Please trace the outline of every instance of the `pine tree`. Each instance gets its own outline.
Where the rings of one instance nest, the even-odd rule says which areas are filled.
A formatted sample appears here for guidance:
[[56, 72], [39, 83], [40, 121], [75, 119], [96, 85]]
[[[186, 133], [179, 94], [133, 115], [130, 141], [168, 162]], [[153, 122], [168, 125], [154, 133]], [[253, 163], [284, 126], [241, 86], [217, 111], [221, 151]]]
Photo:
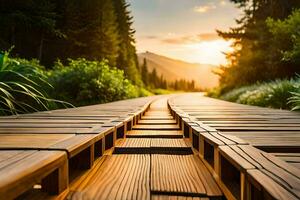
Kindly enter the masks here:
[[8, 49], [14, 45], [14, 52], [28, 58], [37, 58], [41, 60], [43, 58], [44, 44], [45, 40], [51, 37], [60, 38], [58, 37], [63, 37], [63, 33], [60, 30], [57, 25], [57, 20], [60, 16], [56, 12], [56, 2], [51, 0], [33, 0], [29, 1], [6, 1], [0, 3], [0, 49]]
[[117, 67], [124, 70], [127, 77], [135, 83], [137, 84], [141, 84], [141, 79], [140, 74], [138, 68], [138, 61], [136, 53], [136, 49], [134, 45], [135, 43], [134, 35], [135, 31], [132, 27], [133, 22], [132, 19], [133, 19], [128, 10], [129, 4], [127, 4], [125, 0], [113, 0], [114, 6], [116, 11], [117, 17], [118, 26], [118, 30], [120, 38], [120, 47], [118, 55], [117, 63]]
[[294, 0], [285, 1], [279, 0], [257, 0], [253, 1], [249, 0], [230, 0], [244, 11], [243, 17], [235, 22], [237, 22], [237, 27], [231, 28], [228, 32], [218, 31], [219, 35], [226, 39], [235, 39], [235, 43], [232, 45], [235, 47], [235, 51], [226, 55], [230, 62], [229, 66], [221, 66], [220, 81], [222, 92], [226, 92], [229, 89], [239, 86], [254, 83], [258, 81], [264, 81], [279, 78], [285, 78], [293, 76], [295, 73], [295, 66], [283, 62], [281, 58], [281, 53], [275, 45], [272, 45], [272, 36], [267, 26], [266, 21], [269, 17], [276, 19], [282, 19], [287, 17], [293, 9], [300, 7], [300, 0]]
[[147, 65], [147, 61], [146, 58], [144, 58], [142, 67], [141, 71], [141, 75], [143, 83], [147, 86], [149, 85], [149, 81], [148, 78], [149, 74]]
[[113, 5], [111, 0], [103, 0], [99, 1], [93, 0], [78, 0], [74, 1], [69, 1], [67, 7], [67, 24], [68, 28], [69, 40], [73, 43], [70, 47], [70, 52], [74, 52], [72, 53], [75, 54], [70, 57], [84, 57], [92, 60], [96, 60], [107, 59], [112, 66], [115, 66], [119, 50], [119, 36], [117, 31], [118, 27], [116, 16]]
[[149, 79], [150, 82], [153, 87], [154, 88], [158, 88], [158, 78], [156, 69], [154, 68], [151, 73], [150, 76], [150, 81]]

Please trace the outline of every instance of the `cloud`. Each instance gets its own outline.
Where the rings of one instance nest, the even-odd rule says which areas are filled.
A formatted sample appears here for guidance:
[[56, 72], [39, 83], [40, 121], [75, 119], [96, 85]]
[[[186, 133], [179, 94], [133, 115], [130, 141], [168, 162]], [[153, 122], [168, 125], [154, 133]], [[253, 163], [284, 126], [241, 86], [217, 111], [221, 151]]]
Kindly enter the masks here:
[[213, 3], [209, 3], [211, 4], [200, 6], [195, 6], [194, 8], [194, 12], [201, 13], [205, 13], [211, 10], [216, 9], [216, 5], [213, 4]]
[[218, 33], [201, 33], [203, 34], [199, 34], [198, 37], [199, 38], [202, 40], [206, 41], [210, 41], [220, 39], [218, 35], [216, 34]]
[[211, 41], [219, 39], [218, 35], [215, 33], [204, 33], [200, 34], [192, 36], [189, 35], [185, 36], [175, 37], [165, 38], [161, 40], [162, 43], [169, 44], [174, 44], [178, 45], [183, 44], [190, 44], [197, 43], [205, 41]]
[[158, 39], [158, 36], [154, 35], [147, 35], [145, 36], [144, 37], [144, 38], [149, 39]]

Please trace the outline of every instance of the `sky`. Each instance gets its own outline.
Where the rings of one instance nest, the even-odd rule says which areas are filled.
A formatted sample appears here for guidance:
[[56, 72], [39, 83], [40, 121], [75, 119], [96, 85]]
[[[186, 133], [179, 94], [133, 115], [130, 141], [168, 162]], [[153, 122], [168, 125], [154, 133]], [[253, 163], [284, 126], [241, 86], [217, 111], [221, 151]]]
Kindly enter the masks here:
[[226, 52], [231, 50], [230, 45], [232, 41], [226, 41], [216, 35], [215, 30], [228, 30], [229, 27], [235, 26], [235, 19], [240, 17], [241, 11], [232, 3], [227, 0], [128, 0], [134, 21], [133, 27], [136, 29], [136, 45], [139, 53], [148, 51], [173, 58], [195, 63], [212, 64], [217, 65], [226, 63], [225, 55], [221, 52]]

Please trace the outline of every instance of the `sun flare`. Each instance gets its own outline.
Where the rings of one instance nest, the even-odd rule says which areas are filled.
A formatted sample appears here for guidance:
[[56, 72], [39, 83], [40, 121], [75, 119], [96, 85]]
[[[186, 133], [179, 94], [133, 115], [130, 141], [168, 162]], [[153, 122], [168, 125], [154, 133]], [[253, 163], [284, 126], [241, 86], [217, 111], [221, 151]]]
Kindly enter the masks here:
[[185, 48], [189, 49], [190, 52], [195, 52], [192, 54], [186, 56], [188, 56], [188, 60], [195, 62], [205, 63], [210, 64], [218, 65], [222, 64], [226, 64], [226, 58], [224, 54], [224, 52], [228, 52], [232, 51], [232, 46], [231, 48], [232, 41], [226, 41], [222, 39], [216, 39], [218, 40], [209, 41], [205, 41], [192, 44], [189, 44], [185, 45]]

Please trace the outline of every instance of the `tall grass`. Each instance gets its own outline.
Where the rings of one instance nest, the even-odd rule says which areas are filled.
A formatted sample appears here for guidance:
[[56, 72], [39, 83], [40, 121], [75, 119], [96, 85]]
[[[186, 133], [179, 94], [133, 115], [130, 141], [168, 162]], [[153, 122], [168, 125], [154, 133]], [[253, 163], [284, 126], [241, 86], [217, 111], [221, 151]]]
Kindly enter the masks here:
[[9, 57], [8, 52], [4, 52], [6, 53], [0, 54], [0, 115], [16, 114], [21, 113], [25, 113], [37, 111], [42, 110], [47, 110], [56, 107], [57, 103], [65, 105], [70, 105], [65, 102], [60, 101], [48, 98], [46, 92], [49, 88], [53, 87], [47, 82], [47, 78], [42, 71], [41, 65], [40, 67], [37, 61], [29, 61], [21, 59], [14, 59]]
[[234, 89], [224, 94], [218, 94], [218, 92], [211, 92], [207, 94], [210, 96], [220, 98], [228, 101], [235, 102], [243, 104], [267, 107], [278, 108], [283, 109], [300, 110], [300, 78], [295, 79], [287, 80], [277, 80], [269, 82], [255, 84]]

